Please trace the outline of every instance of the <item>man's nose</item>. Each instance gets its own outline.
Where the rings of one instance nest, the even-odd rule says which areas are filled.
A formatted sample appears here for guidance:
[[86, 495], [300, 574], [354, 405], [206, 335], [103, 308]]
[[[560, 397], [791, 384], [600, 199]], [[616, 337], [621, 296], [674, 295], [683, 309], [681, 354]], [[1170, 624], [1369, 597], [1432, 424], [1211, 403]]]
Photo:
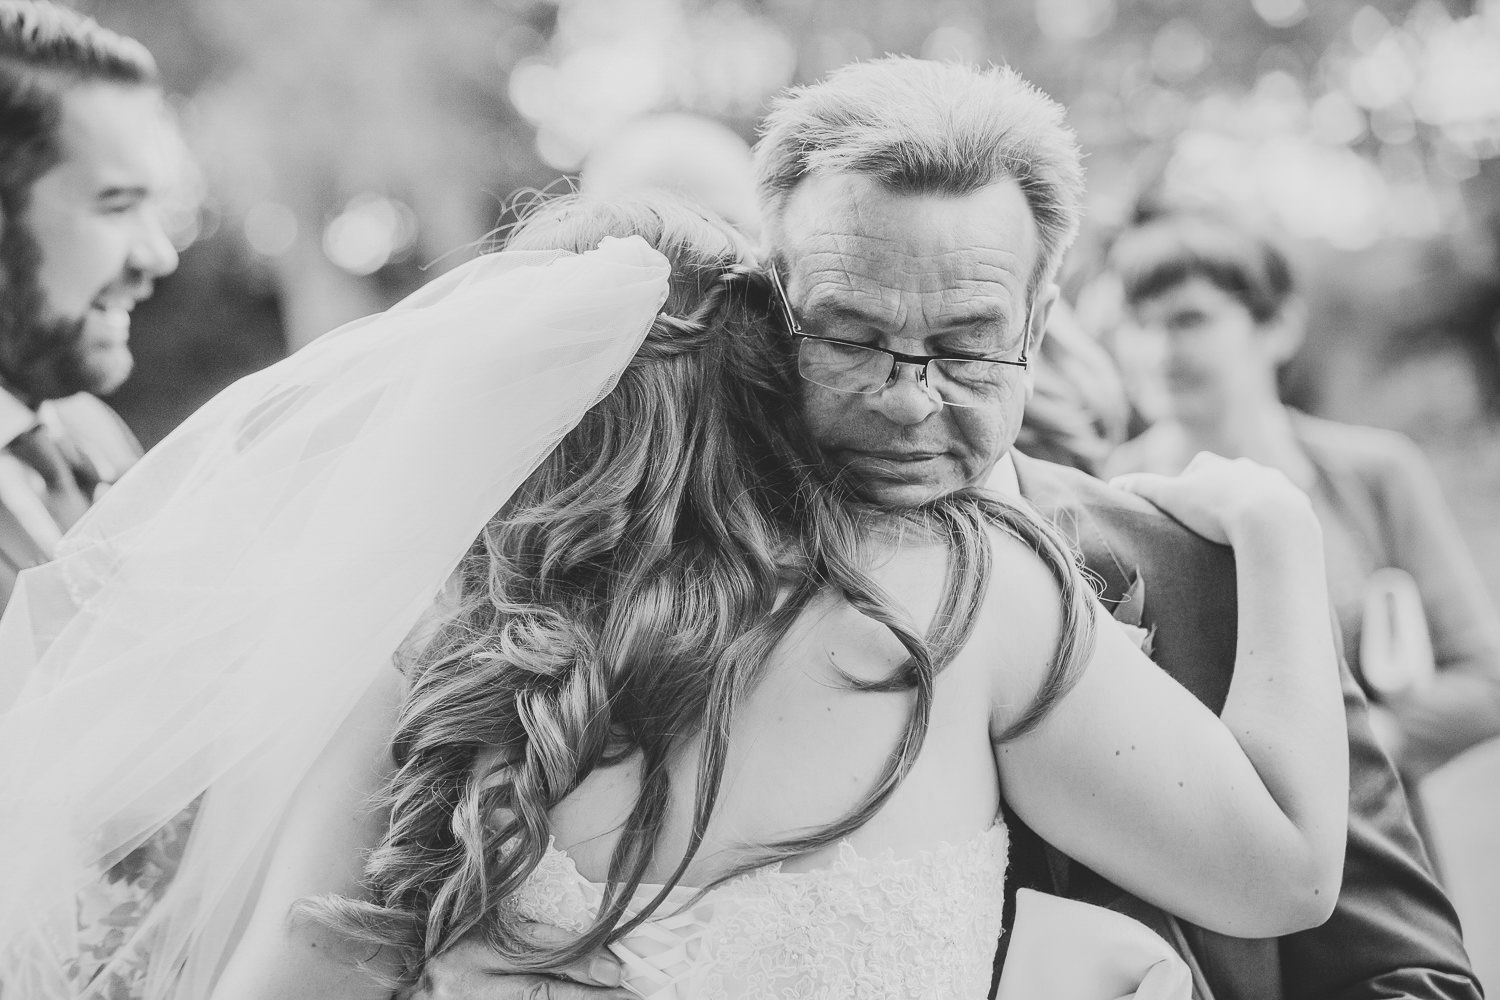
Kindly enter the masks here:
[[166, 231], [163, 221], [156, 212], [147, 212], [131, 250], [130, 263], [137, 269], [152, 279], [172, 274], [178, 267], [179, 255]]
[[873, 407], [887, 419], [896, 424], [906, 426], [918, 424], [943, 408], [943, 401], [934, 389], [925, 381], [922, 365], [897, 362], [892, 378], [872, 398]]

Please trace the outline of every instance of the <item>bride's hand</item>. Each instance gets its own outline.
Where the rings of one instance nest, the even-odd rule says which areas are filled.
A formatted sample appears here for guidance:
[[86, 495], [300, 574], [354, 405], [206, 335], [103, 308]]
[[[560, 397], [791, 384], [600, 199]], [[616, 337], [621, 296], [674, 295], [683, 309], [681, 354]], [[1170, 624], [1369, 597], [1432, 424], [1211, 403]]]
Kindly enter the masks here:
[[1299, 523], [1316, 523], [1309, 499], [1282, 472], [1247, 459], [1227, 459], [1209, 452], [1199, 452], [1180, 475], [1171, 477], [1148, 473], [1125, 474], [1110, 481], [1112, 485], [1143, 497], [1196, 533], [1220, 544], [1234, 545], [1246, 530], [1263, 539], [1266, 535], [1257, 529], [1275, 530]]
[[[398, 994], [396, 1000], [617, 1000], [630, 1000], [637, 995], [620, 986], [620, 965], [614, 957], [602, 951], [552, 976], [522, 973], [512, 968], [485, 943], [481, 934], [475, 933], [429, 961], [417, 986]], [[551, 946], [571, 941], [573, 936], [559, 929], [541, 924], [529, 924], [526, 928], [538, 943]]]

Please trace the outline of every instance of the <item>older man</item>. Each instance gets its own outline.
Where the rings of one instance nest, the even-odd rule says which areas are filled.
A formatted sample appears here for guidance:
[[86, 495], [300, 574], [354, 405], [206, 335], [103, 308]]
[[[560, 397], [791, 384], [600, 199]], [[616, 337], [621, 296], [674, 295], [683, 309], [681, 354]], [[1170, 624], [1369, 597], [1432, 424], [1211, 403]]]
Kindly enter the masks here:
[[[1153, 631], [1156, 660], [1210, 706], [1221, 707], [1234, 665], [1236, 608], [1231, 557], [1139, 501], [1077, 473], [1011, 453], [1031, 387], [1029, 364], [1058, 293], [1052, 277], [1076, 230], [1083, 181], [1078, 149], [1058, 106], [1008, 70], [983, 71], [915, 60], [891, 59], [851, 66], [779, 100], [768, 119], [756, 155], [769, 259], [786, 290], [787, 318], [810, 381], [803, 385], [802, 410], [830, 460], [858, 475], [872, 499], [913, 504], [952, 490], [979, 485], [1024, 496], [1071, 533], [1105, 587], [1104, 598]], [[1276, 941], [1235, 941], [1185, 925], [1130, 897], [1037, 840], [1013, 817], [1012, 881], [1117, 907], [1153, 925], [1193, 958], [1200, 993], [1218, 998], [1478, 998], [1451, 907], [1431, 877], [1391, 767], [1372, 742], [1364, 700], [1347, 684], [1353, 797], [1344, 888], [1334, 915], [1324, 926]], [[432, 996], [573, 998], [601, 994], [560, 980], [504, 975], [476, 943], [434, 963], [426, 989]], [[1004, 389], [978, 405], [962, 391], [963, 359], [1001, 363]], [[615, 982], [607, 958], [575, 978]]]
[[39, 0], [0, 3], [0, 449], [0, 607], [8, 599], [18, 571], [48, 559], [58, 539], [88, 507], [97, 489], [119, 477], [139, 455], [139, 447], [121, 420], [94, 395], [112, 393], [128, 376], [133, 361], [128, 344], [132, 308], [151, 294], [153, 280], [175, 270], [178, 255], [162, 229], [157, 201], [173, 175], [170, 134], [153, 59], [139, 42], [112, 33], [73, 11]]

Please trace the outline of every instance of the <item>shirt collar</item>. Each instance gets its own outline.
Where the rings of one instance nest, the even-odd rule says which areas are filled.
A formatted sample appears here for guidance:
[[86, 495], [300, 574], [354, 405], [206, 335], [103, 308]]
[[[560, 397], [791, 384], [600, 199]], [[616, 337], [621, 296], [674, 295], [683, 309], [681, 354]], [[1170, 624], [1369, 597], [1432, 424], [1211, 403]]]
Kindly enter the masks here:
[[1020, 485], [1015, 465], [1011, 453], [1007, 451], [1001, 457], [992, 470], [985, 484], [988, 490], [1010, 499], [1020, 498]]
[[0, 385], [0, 448], [7, 447], [17, 437], [38, 423], [38, 414], [5, 388]]

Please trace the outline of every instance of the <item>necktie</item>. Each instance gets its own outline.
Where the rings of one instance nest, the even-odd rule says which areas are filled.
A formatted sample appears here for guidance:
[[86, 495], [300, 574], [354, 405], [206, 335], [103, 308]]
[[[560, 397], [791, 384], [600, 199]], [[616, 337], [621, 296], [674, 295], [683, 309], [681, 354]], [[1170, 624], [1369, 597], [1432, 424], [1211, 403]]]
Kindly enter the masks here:
[[61, 445], [42, 424], [37, 424], [14, 439], [9, 446], [11, 453], [37, 471], [46, 485], [45, 505], [60, 529], [66, 532], [89, 509], [93, 476], [89, 475], [87, 470], [69, 461]]

